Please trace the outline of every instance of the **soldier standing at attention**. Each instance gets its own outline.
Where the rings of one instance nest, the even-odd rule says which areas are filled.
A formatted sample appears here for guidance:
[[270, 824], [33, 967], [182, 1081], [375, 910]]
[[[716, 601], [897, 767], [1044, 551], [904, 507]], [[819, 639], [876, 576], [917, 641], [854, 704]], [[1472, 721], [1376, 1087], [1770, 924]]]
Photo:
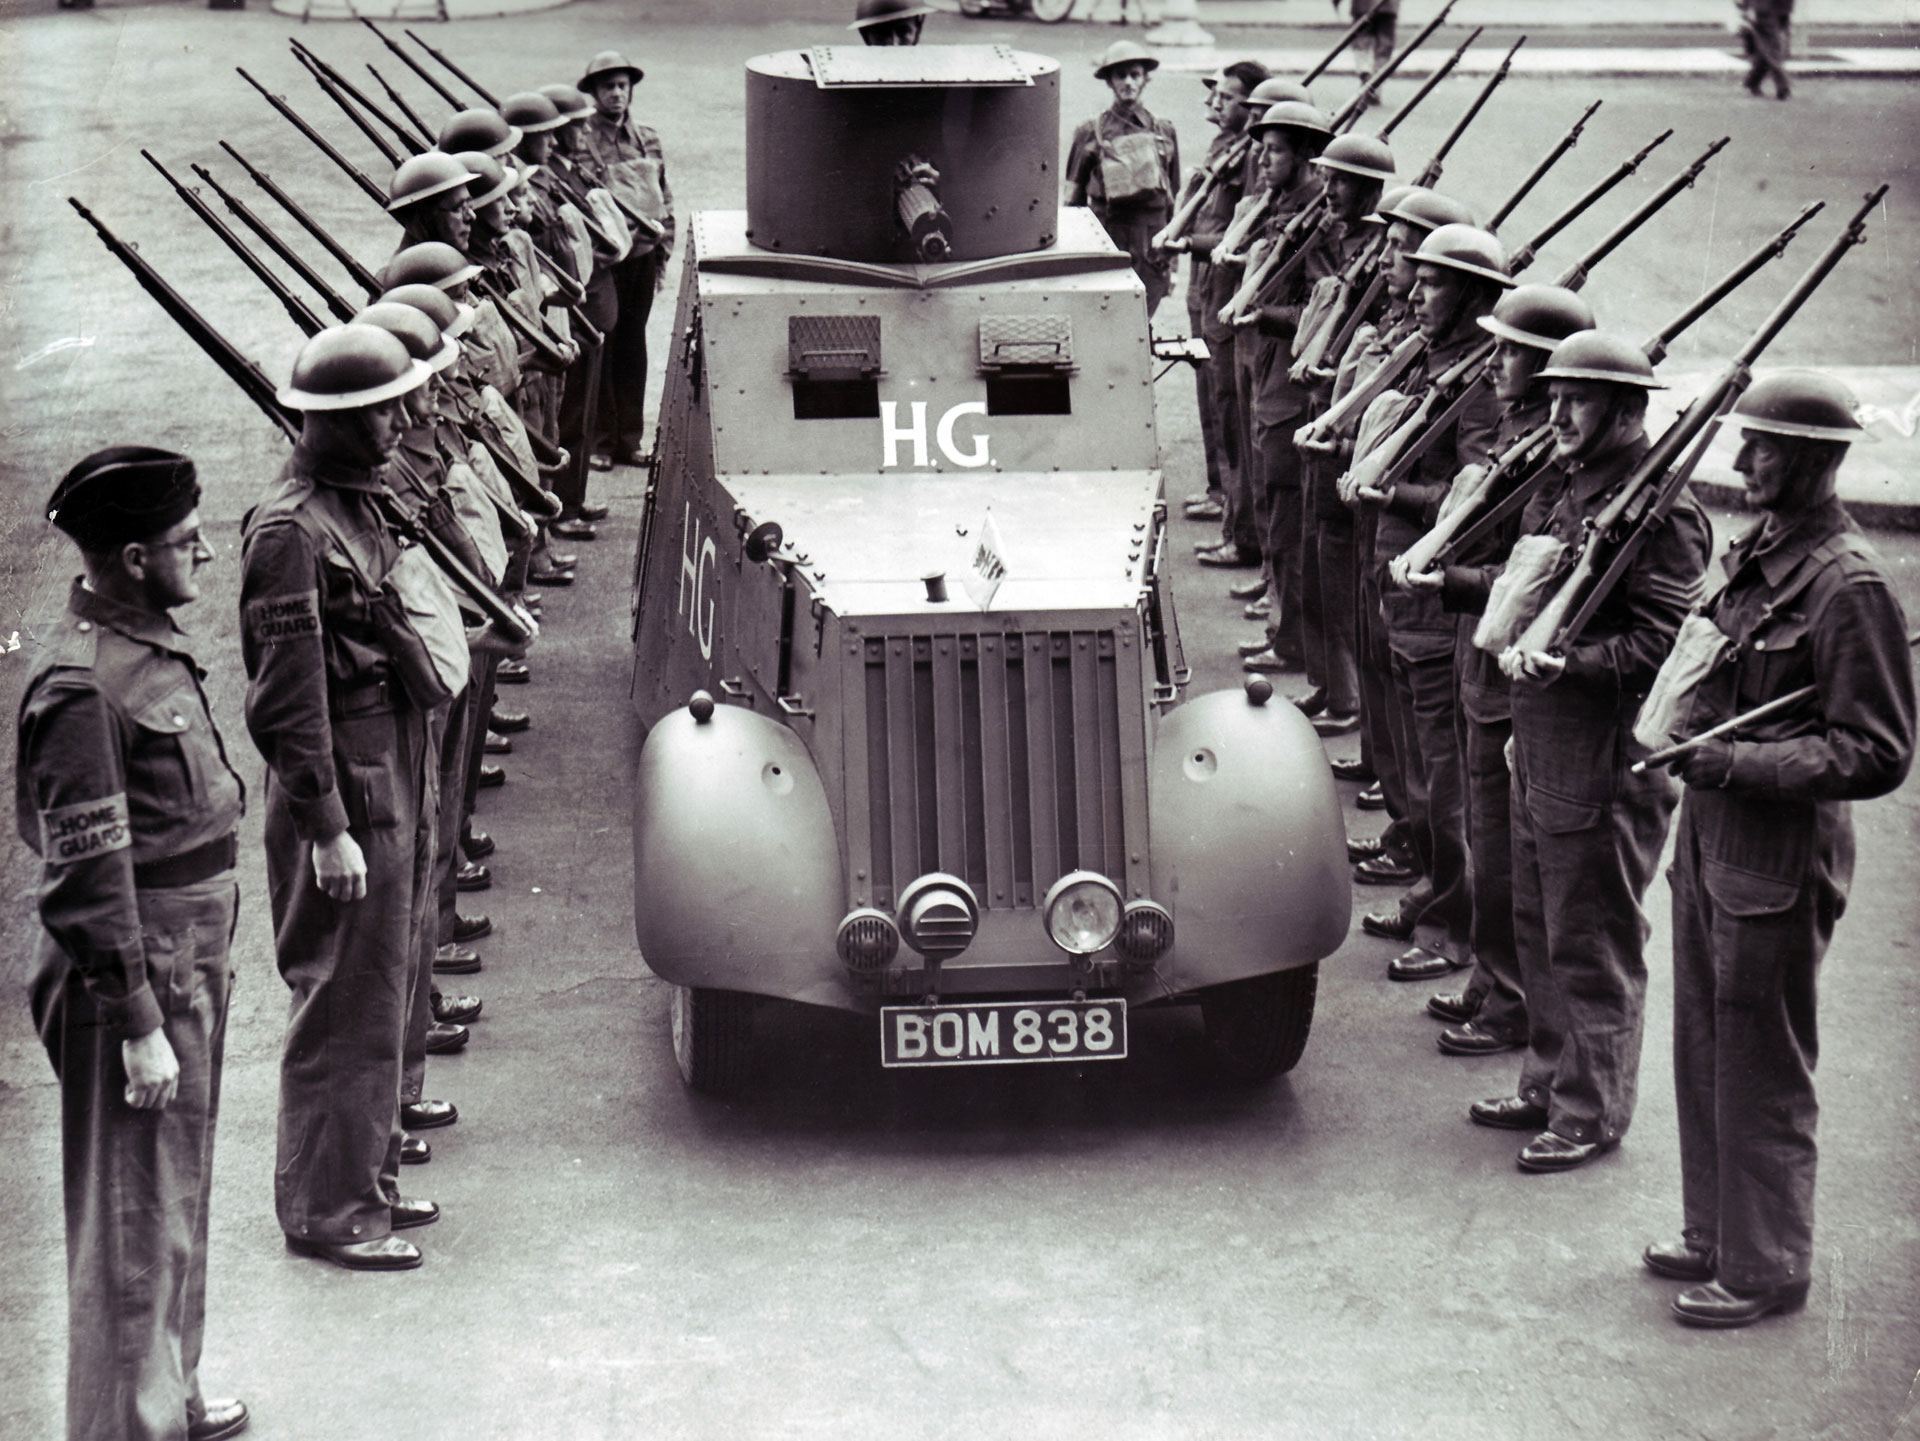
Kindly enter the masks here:
[[609, 437], [611, 461], [628, 465], [646, 464], [643, 436], [648, 360], [646, 325], [673, 246], [675, 231], [671, 191], [664, 169], [664, 153], [655, 130], [634, 121], [629, 113], [633, 93], [644, 73], [615, 51], [596, 54], [577, 86], [592, 98], [596, 110], [582, 132], [602, 184], [640, 220], [629, 255], [614, 268], [618, 318], [606, 341], [600, 396], [600, 433]]
[[439, 741], [450, 697], [467, 682], [465, 633], [442, 634], [417, 549], [404, 551], [388, 518], [381, 475], [402, 434], [401, 398], [433, 373], [392, 334], [368, 324], [323, 329], [304, 345], [280, 401], [305, 413], [302, 435], [279, 479], [243, 523], [241, 640], [248, 675], [247, 724], [267, 766], [266, 860], [279, 970], [293, 993], [281, 1073], [275, 1206], [289, 1249], [362, 1271], [418, 1267], [420, 1250], [391, 1232], [438, 1219], [433, 1202], [399, 1198], [402, 1063], [419, 929], [435, 915], [431, 882]]
[[1854, 396], [1841, 384], [1815, 372], [1785, 372], [1757, 381], [1732, 409], [1743, 440], [1735, 464], [1762, 519], [1725, 556], [1726, 585], [1688, 625], [1710, 628], [1717, 656], [1696, 685], [1688, 730], [1696, 733], [1809, 686], [1814, 695], [1685, 753], [1675, 765], [1685, 784], [1672, 874], [1675, 984], [1674, 1054], [1682, 1171], [1683, 1229], [1679, 1243], [1649, 1246], [1644, 1263], [1659, 1274], [1696, 1283], [1671, 1303], [1678, 1320], [1697, 1327], [1735, 1327], [1803, 1305], [1809, 1286], [1816, 1163], [1816, 976], [1850, 886], [1854, 847], [1849, 803], [1894, 791], [1909, 771], [1915, 744], [1915, 700], [1906, 624], [1878, 558], [1835, 497], [1835, 477], [1851, 443], [1861, 437]]
[[242, 1401], [203, 1399], [198, 1374], [204, 1325], [208, 1205], [230, 979], [228, 949], [237, 911], [235, 830], [245, 798], [206, 700], [201, 671], [169, 612], [198, 598], [197, 569], [213, 557], [201, 538], [195, 465], [185, 456], [143, 446], [116, 446], [88, 455], [55, 488], [47, 514], [80, 548], [85, 568], [35, 662], [19, 710], [16, 792], [18, 834], [44, 861], [37, 901], [43, 930], [30, 973], [30, 1009], [60, 1085], [69, 1305], [67, 1434], [71, 1441], [210, 1441], [239, 1434], [249, 1419]]
[[1151, 241], [1171, 217], [1172, 199], [1180, 170], [1177, 139], [1172, 123], [1154, 117], [1139, 101], [1159, 61], [1137, 42], [1121, 40], [1108, 47], [1093, 74], [1111, 89], [1115, 102], [1098, 116], [1076, 127], [1066, 161], [1067, 205], [1090, 207], [1116, 245], [1127, 253], [1145, 289], [1149, 319], [1171, 289], [1171, 256], [1152, 250]]
[[[1515, 1095], [1473, 1103], [1469, 1116], [1476, 1124], [1538, 1133], [1517, 1154], [1520, 1168], [1537, 1173], [1569, 1170], [1616, 1146], [1633, 1118], [1644, 1016], [1648, 925], [1640, 905], [1658, 860], [1677, 795], [1664, 775], [1631, 773], [1637, 753], [1628, 730], [1683, 619], [1700, 596], [1712, 538], [1706, 516], [1684, 491], [1564, 655], [1507, 648], [1499, 661], [1511, 683], [1514, 922], [1529, 1025], [1528, 1046]], [[1572, 549], [1651, 447], [1643, 424], [1654, 372], [1640, 346], [1605, 331], [1578, 331], [1554, 349], [1540, 378], [1549, 381], [1555, 464], [1561, 474], [1529, 502], [1521, 526], [1523, 536], [1548, 536]]]
[[856, 11], [856, 19], [848, 28], [859, 33], [863, 43], [868, 46], [916, 46], [920, 43], [925, 17], [935, 12], [932, 7], [907, 0], [859, 0]]

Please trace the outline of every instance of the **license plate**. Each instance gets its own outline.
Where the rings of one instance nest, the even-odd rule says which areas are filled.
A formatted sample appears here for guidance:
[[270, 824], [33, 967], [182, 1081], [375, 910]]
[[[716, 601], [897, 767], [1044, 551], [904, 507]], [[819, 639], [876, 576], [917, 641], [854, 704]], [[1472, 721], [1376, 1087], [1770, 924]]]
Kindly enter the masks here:
[[889, 1068], [1122, 1059], [1127, 1055], [1126, 1000], [1105, 999], [1096, 1001], [1031, 1003], [1001, 1002], [885, 1007], [881, 1011], [882, 1064]]

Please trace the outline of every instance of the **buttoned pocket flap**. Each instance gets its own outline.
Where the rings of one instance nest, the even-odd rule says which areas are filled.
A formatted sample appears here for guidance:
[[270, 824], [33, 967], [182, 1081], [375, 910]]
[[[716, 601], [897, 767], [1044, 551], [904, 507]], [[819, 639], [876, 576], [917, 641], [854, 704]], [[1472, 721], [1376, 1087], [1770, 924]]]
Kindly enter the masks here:
[[391, 828], [397, 825], [398, 819], [393, 775], [386, 766], [348, 763], [345, 769], [344, 798], [349, 810], [350, 822], [371, 829]]
[[1775, 617], [1756, 631], [1749, 644], [1755, 652], [1765, 655], [1794, 651], [1805, 643], [1810, 629], [1809, 622], [1804, 615], [1795, 614]]
[[1740, 918], [1753, 918], [1781, 914], [1792, 908], [1799, 898], [1801, 886], [1793, 881], [1763, 875], [1711, 859], [1705, 859], [1702, 872], [1703, 883], [1715, 907], [1729, 915]]
[[1603, 818], [1605, 807], [1599, 803], [1578, 801], [1533, 787], [1528, 791], [1527, 804], [1529, 813], [1542, 830], [1550, 834], [1568, 834], [1597, 826]]

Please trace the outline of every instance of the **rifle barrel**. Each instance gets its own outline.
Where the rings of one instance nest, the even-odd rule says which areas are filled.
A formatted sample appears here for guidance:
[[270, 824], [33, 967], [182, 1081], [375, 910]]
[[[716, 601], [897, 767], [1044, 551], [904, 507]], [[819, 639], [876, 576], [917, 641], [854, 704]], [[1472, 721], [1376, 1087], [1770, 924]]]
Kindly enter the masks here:
[[[1710, 145], [1692, 164], [1673, 176], [1583, 256], [1570, 272], [1582, 274], [1607, 257], [1682, 190], [1690, 188], [1714, 157], [1730, 143], [1730, 137], [1724, 137]], [[1559, 283], [1565, 285], [1571, 282], [1563, 277]]]
[[1411, 54], [1422, 46], [1446, 19], [1457, 0], [1448, 0], [1439, 13], [1379, 70], [1367, 78], [1359, 91], [1336, 116], [1333, 128], [1336, 132], [1350, 128], [1364, 112], [1378, 88], [1397, 71]]
[[245, 159], [231, 144], [223, 140], [219, 144], [248, 174], [251, 179], [264, 191], [343, 267], [372, 300], [381, 293], [382, 288], [372, 273], [325, 230], [267, 174]]
[[369, 73], [386, 94], [395, 107], [413, 128], [413, 137], [417, 144], [409, 147], [420, 153], [436, 147], [433, 133], [399, 91], [369, 62], [365, 65]]
[[1662, 361], [1671, 342], [1769, 262], [1782, 254], [1803, 226], [1824, 207], [1825, 201], [1816, 201], [1807, 206], [1796, 218], [1650, 338], [1643, 347], [1652, 362], [1657, 365]]
[[329, 310], [342, 324], [348, 322], [356, 312], [306, 261], [243, 202], [228, 191], [206, 167], [193, 162], [189, 167], [224, 203], [230, 212], [321, 297]]
[[290, 288], [261, 261], [197, 193], [182, 184], [150, 151], [142, 149], [140, 154], [169, 184], [184, 203], [274, 295], [298, 328], [309, 337], [324, 327], [320, 320]]
[[377, 204], [385, 206], [387, 197], [367, 176], [292, 108], [283, 98], [273, 95], [242, 67], [236, 67], [237, 72], [265, 98], [272, 107], [299, 130], [340, 168]]
[[[410, 28], [403, 32], [445, 68], [465, 84], [488, 105], [497, 109], [499, 103], [496, 98], [442, 52], [422, 40]], [[456, 108], [463, 108], [456, 100]]]
[[1484, 31], [1484, 27], [1477, 28], [1426, 78], [1407, 101], [1384, 122], [1377, 135], [1383, 140], [1390, 138], [1393, 132], [1455, 69], [1465, 53]]
[[1436, 152], [1434, 163], [1443, 161], [1471, 125], [1494, 92], [1508, 77], [1514, 57], [1520, 47], [1526, 43], [1527, 36], [1523, 34], [1516, 40], [1499, 65], [1488, 78]]
[[1587, 123], [1604, 102], [1597, 98], [1562, 138], [1498, 209], [1488, 223], [1488, 230], [1495, 231], [1565, 154], [1575, 146]]
[[1851, 248], [1864, 242], [1866, 219], [1885, 197], [1889, 186], [1883, 183], [1867, 196], [1847, 226], [1800, 278], [1738, 355], [1736, 363], [1749, 367], [1773, 340]]
[[457, 112], [468, 108], [463, 101], [442, 84], [401, 47], [376, 26], [370, 19], [360, 16], [361, 22], [379, 38], [386, 47], [411, 69], [437, 94]]
[[1557, 216], [1544, 228], [1515, 253], [1515, 272], [1531, 261], [1539, 250], [1600, 199], [1635, 173], [1648, 156], [1675, 132], [1670, 128], [1658, 136], [1636, 155], [1623, 163], [1613, 172], [1598, 182]]
[[1304, 86], [1310, 85], [1324, 73], [1335, 59], [1346, 50], [1373, 22], [1372, 15], [1366, 14], [1357, 19], [1327, 53], [1310, 69], [1302, 77], [1300, 83]]
[[[291, 45], [296, 59], [300, 61], [325, 94], [331, 99], [392, 167], [397, 168], [402, 159], [401, 153], [382, 137], [371, 121], [354, 108], [347, 93], [351, 89], [332, 77], [331, 69], [294, 41]], [[374, 113], [362, 100], [362, 107]]]

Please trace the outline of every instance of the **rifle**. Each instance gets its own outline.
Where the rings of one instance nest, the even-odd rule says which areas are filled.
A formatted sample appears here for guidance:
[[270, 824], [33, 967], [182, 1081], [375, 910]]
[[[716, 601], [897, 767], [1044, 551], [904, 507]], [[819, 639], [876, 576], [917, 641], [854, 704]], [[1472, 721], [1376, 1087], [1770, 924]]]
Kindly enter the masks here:
[[297, 40], [290, 39], [289, 43], [297, 57], [319, 77], [323, 76], [392, 132], [409, 154], [417, 154], [435, 148], [434, 137], [421, 126], [417, 135], [379, 107], [328, 63]]
[[1376, 134], [1382, 140], [1389, 139], [1394, 131], [1457, 66], [1466, 51], [1484, 32], [1484, 27], [1477, 27], [1424, 81], [1409, 99], [1384, 122]]
[[[1723, 416], [1751, 381], [1750, 367], [1852, 247], [1864, 241], [1866, 219], [1885, 196], [1888, 188], [1884, 183], [1869, 195], [1846, 227], [1796, 283], [1718, 377], [1688, 407], [1648, 451], [1615, 497], [1588, 526], [1586, 539], [1565, 582], [1515, 642], [1516, 649], [1561, 654], [1572, 645], [1651, 536], [1669, 514]], [[1607, 543], [1613, 548], [1604, 572], [1599, 570], [1598, 550]]]
[[244, 243], [197, 192], [179, 182], [150, 151], [142, 149], [140, 153], [165, 179], [183, 201], [222, 241], [273, 294], [296, 325], [309, 337], [325, 327], [318, 317]]
[[1176, 209], [1168, 223], [1150, 240], [1150, 250], [1162, 250], [1186, 234], [1196, 215], [1227, 174], [1242, 166], [1251, 148], [1251, 137], [1243, 133], [1196, 173], [1187, 195]]
[[384, 289], [371, 272], [342, 246], [268, 175], [249, 162], [230, 143], [221, 140], [220, 145], [248, 174], [253, 181], [263, 190], [339, 263], [366, 292], [369, 300], [377, 299]]
[[1367, 79], [1356, 94], [1334, 117], [1333, 129], [1337, 133], [1351, 127], [1365, 111], [1379, 88], [1444, 23], [1457, 0], [1447, 0], [1437, 15], [1378, 71]]
[[403, 159], [403, 155], [384, 139], [374, 127], [350, 102], [344, 88], [331, 81], [312, 57], [298, 46], [298, 42], [292, 42], [294, 56], [303, 66], [321, 89], [385, 159], [390, 167], [397, 168]]
[[[1544, 478], [1544, 466], [1537, 475], [1529, 475], [1479, 519], [1472, 519], [1478, 503], [1465, 505], [1445, 516], [1402, 556], [1408, 571], [1427, 571], [1449, 554], [1465, 550], [1520, 507]], [[1767, 242], [1741, 262], [1646, 341], [1641, 348], [1655, 366], [1664, 359], [1671, 342], [1788, 247], [1801, 228], [1824, 207], [1824, 202], [1814, 202]], [[1520, 438], [1499, 459], [1478, 488], [1483, 496], [1492, 497], [1499, 479], [1530, 460], [1542, 459], [1541, 447], [1551, 439], [1551, 427], [1543, 424]]]
[[1523, 34], [1514, 43], [1497, 68], [1489, 77], [1413, 183], [1418, 186], [1431, 188], [1441, 176], [1445, 159], [1478, 115], [1493, 93], [1508, 77], [1514, 56], [1528, 38]]
[[540, 322], [525, 315], [498, 285], [490, 274], [483, 273], [470, 282], [476, 291], [493, 301], [505, 322], [540, 355], [553, 365], [564, 369], [569, 363], [557, 340]]
[[[361, 15], [361, 22], [398, 58], [457, 112], [469, 107], [442, 84], [401, 47], [377, 27], [371, 20]], [[484, 97], [489, 105], [496, 104], [490, 97]]]
[[[1425, 343], [1417, 332], [1404, 338], [1385, 362], [1330, 409], [1296, 432], [1296, 444], [1310, 448], [1325, 449], [1349, 418], [1358, 416], [1378, 395], [1396, 383], [1408, 367], [1424, 352]], [[1519, 274], [1530, 265], [1538, 249], [1612, 189], [1634, 173], [1649, 154], [1673, 133], [1670, 129], [1572, 203], [1510, 257], [1509, 274]]]
[[368, 72], [385, 93], [394, 106], [413, 128], [417, 135], [425, 140], [425, 148], [438, 148], [433, 129], [427, 125], [402, 94], [369, 62], [366, 66]]
[[356, 312], [311, 266], [245, 204], [223, 187], [207, 168], [197, 163], [191, 163], [190, 168], [224, 203], [229, 211], [262, 241], [312, 289], [320, 296], [330, 312], [342, 323], [350, 321]]
[[1371, 23], [1371, 15], [1363, 15], [1337, 40], [1332, 48], [1310, 69], [1303, 75], [1300, 83], [1304, 86], [1309, 85], [1327, 70], [1333, 61], [1348, 48]]
[[1487, 229], [1496, 233], [1498, 227], [1567, 152], [1576, 145], [1587, 123], [1604, 102], [1597, 98], [1576, 121], [1572, 127], [1496, 211], [1488, 223]]
[[265, 98], [271, 106], [312, 142], [353, 180], [369, 198], [384, 209], [387, 198], [383, 191], [304, 119], [282, 98], [270, 93], [242, 67], [236, 67], [237, 72]]
[[[403, 32], [452, 74], [464, 83], [488, 105], [498, 109], [498, 100], [440, 51], [423, 40], [410, 28]], [[448, 100], [458, 108], [464, 108], [449, 95]]]
[[[1386, 491], [1404, 479], [1420, 459], [1492, 383], [1486, 367], [1495, 343], [1490, 339], [1476, 345], [1473, 351], [1433, 381], [1411, 416], [1367, 456], [1367, 462], [1386, 467], [1372, 488]], [[1672, 178], [1552, 283], [1575, 292], [1583, 288], [1591, 268], [1606, 258], [1682, 190], [1690, 187], [1715, 156], [1730, 142], [1728, 137], [1712, 143], [1694, 163]], [[1717, 302], [1717, 298], [1684, 316], [1688, 324]], [[1456, 392], [1443, 413], [1434, 417], [1441, 395]]]

